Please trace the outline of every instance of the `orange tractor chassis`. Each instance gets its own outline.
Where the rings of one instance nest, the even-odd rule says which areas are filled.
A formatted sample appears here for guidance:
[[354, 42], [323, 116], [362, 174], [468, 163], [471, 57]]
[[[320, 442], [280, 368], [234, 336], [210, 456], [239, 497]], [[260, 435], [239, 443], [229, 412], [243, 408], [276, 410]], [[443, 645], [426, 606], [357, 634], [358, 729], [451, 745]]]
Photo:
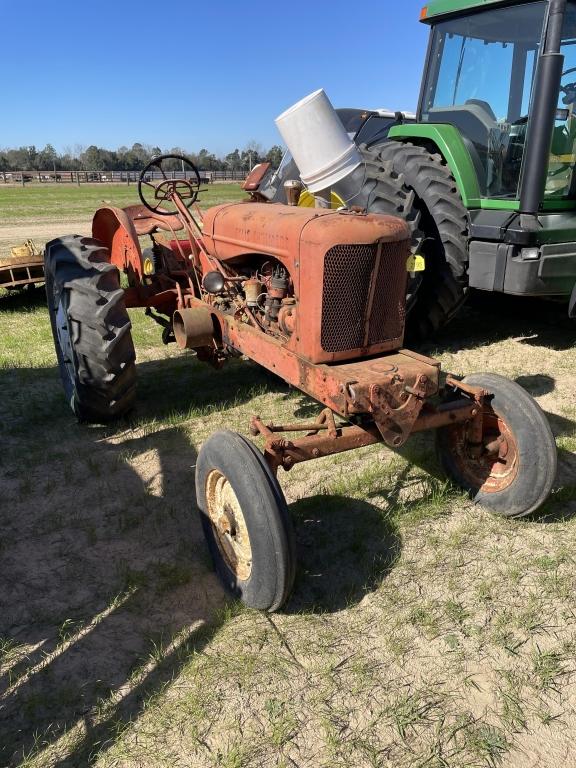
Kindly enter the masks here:
[[[482, 435], [482, 409], [485, 390], [477, 389], [467, 392], [471, 399], [464, 398], [436, 407], [425, 401], [439, 393], [440, 363], [407, 350], [363, 361], [332, 365], [316, 365], [285, 351], [279, 342], [248, 325], [239, 323], [230, 317], [212, 313], [212, 320], [218, 323], [218, 335], [224, 344], [240, 351], [252, 360], [325, 405], [320, 424], [283, 426], [265, 425], [255, 416], [251, 422], [251, 432], [266, 437], [265, 457], [275, 472], [279, 466], [288, 471], [294, 464], [384, 441], [392, 448], [400, 448], [412, 433], [473, 420], [477, 431]], [[332, 412], [349, 422], [355, 418], [367, 415], [373, 423], [361, 426], [336, 427]], [[326, 435], [309, 435], [299, 440], [287, 441], [275, 437], [276, 432], [326, 432]], [[190, 303], [202, 310], [202, 302], [194, 300]], [[460, 387], [459, 381], [451, 380], [453, 387]]]
[[[255, 245], [233, 235], [219, 236], [210, 229], [214, 218], [209, 211], [204, 221], [204, 235], [201, 239], [187, 226], [189, 240], [176, 240], [176, 231], [183, 226], [176, 216], [155, 219], [140, 205], [125, 210], [102, 208], [95, 214], [94, 236], [110, 245], [112, 263], [138, 277], [137, 285], [125, 291], [126, 306], [157, 310], [175, 318], [174, 333], [179, 347], [196, 349], [200, 358], [215, 363], [210, 347], [212, 343], [234, 349], [325, 405], [321, 418], [328, 420], [324, 425], [284, 426], [266, 425], [256, 418], [252, 418], [251, 431], [266, 437], [265, 457], [274, 473], [280, 467], [289, 471], [295, 464], [381, 442], [397, 449], [403, 445], [412, 433], [470, 421], [469, 431], [482, 436], [483, 401], [487, 393], [483, 388], [465, 387], [452, 378], [446, 383], [463, 394], [456, 400], [436, 407], [427, 401], [440, 393], [440, 362], [404, 349], [375, 358], [331, 365], [313, 363], [286, 348], [286, 344], [265, 333], [245, 315], [242, 321], [233, 315], [222, 313], [194, 295], [195, 287], [184, 260], [194, 260], [203, 274], [221, 266], [206, 249], [206, 242], [224, 244], [227, 254], [233, 256]], [[172, 233], [171, 249], [185, 263], [171, 271], [169, 278], [161, 274], [156, 284], [147, 288], [143, 283], [142, 259], [136, 235], [146, 234], [160, 225]], [[364, 230], [370, 219], [380, 219], [371, 236], [384, 235], [393, 243], [406, 237], [403, 222], [387, 218], [356, 215], [335, 223], [334, 241], [354, 239], [353, 224], [360, 220]], [[256, 232], [270, 230], [270, 216], [279, 206], [266, 205], [251, 224]], [[364, 417], [361, 425], [337, 427], [328, 412], [334, 412], [348, 422]], [[313, 434], [294, 440], [277, 439], [276, 432], [306, 431]], [[314, 273], [315, 253], [308, 256], [311, 273], [303, 281], [309, 283], [322, 278]], [[266, 252], [282, 257], [285, 249], [266, 242]], [[297, 209], [293, 213], [304, 214], [308, 219], [319, 218], [319, 212]], [[230, 207], [234, 213], [239, 206], [219, 206], [222, 218]], [[186, 336], [188, 319], [194, 331], [193, 341]], [[199, 346], [198, 328], [204, 328], [205, 337]], [[385, 349], [389, 344], [382, 343], [369, 350]], [[289, 228], [300, 226], [301, 214]], [[246, 204], [245, 210], [262, 206]], [[307, 255], [300, 255], [302, 269]], [[186, 209], [185, 222], [191, 216]]]
[[[403, 348], [408, 266], [411, 262], [410, 233], [403, 220], [351, 210], [334, 211], [263, 202], [258, 196], [258, 169], [245, 185], [251, 200], [214, 207], [202, 214], [195, 205], [200, 182], [196, 169], [183, 157], [164, 156], [153, 160], [141, 174], [138, 189], [142, 204], [123, 209], [100, 208], [93, 218], [93, 239], [72, 235], [50, 242], [46, 249], [46, 288], [57, 357], [67, 400], [80, 420], [103, 421], [126, 414], [134, 405], [136, 368], [127, 307], [142, 307], [162, 328], [162, 341], [195, 351], [197, 358], [220, 369], [229, 358], [245, 356], [324, 405], [315, 422], [277, 425], [252, 416], [249, 431], [265, 440], [263, 454], [245, 437], [227, 430], [214, 433], [203, 445], [196, 461], [195, 488], [203, 529], [218, 573], [226, 588], [253, 608], [276, 610], [287, 600], [294, 580], [295, 548], [289, 512], [277, 478], [278, 469], [291, 470], [296, 464], [378, 443], [398, 450], [413, 433], [435, 429], [440, 460], [447, 474], [479, 503], [502, 515], [520, 517], [536, 510], [550, 494], [556, 473], [557, 451], [548, 422], [536, 403], [518, 385], [494, 374], [475, 374], [461, 381], [449, 375], [441, 380], [441, 363]], [[173, 179], [165, 173], [164, 160], [189, 169], [187, 178]], [[125, 273], [129, 287], [121, 290], [117, 273]], [[141, 237], [150, 235], [152, 247], [142, 251]]]

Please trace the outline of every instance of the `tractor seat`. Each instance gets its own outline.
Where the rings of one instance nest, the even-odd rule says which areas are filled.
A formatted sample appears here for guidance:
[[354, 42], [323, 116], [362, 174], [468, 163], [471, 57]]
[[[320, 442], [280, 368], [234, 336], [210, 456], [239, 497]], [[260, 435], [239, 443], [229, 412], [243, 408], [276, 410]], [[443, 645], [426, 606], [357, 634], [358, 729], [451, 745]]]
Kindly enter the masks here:
[[463, 105], [431, 108], [428, 112], [428, 119], [430, 123], [444, 123], [452, 125], [459, 130], [469, 150], [478, 175], [482, 192], [486, 193], [490, 175], [489, 148], [494, 142], [498, 124], [492, 108], [487, 102], [471, 99]]
[[478, 107], [484, 111], [489, 117], [492, 121], [497, 122], [497, 118], [491, 106], [487, 101], [479, 99], [468, 99], [465, 103], [465, 105], [474, 106]]
[[155, 215], [143, 205], [135, 205], [124, 208], [124, 210], [131, 220], [138, 236], [148, 235], [153, 233], [158, 230], [171, 231], [177, 231], [182, 230], [184, 226], [178, 215]]

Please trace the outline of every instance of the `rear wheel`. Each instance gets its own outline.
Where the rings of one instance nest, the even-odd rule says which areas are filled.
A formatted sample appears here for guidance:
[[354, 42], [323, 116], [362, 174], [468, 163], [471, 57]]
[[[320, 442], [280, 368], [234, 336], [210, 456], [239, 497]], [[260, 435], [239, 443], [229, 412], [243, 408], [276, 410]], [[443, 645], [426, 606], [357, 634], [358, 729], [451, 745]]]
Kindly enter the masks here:
[[557, 469], [557, 451], [555, 441], [546, 417], [532, 397], [516, 383], [495, 374], [475, 374], [464, 379], [466, 384], [487, 389], [493, 395], [484, 402], [482, 448], [480, 454], [473, 450], [468, 435], [468, 427], [466, 423], [445, 427], [437, 431], [437, 446], [441, 462], [449, 477], [467, 491], [475, 502], [502, 516], [521, 517], [536, 511], [548, 497], [552, 489]]
[[424, 255], [426, 262], [426, 271], [417, 273], [409, 282], [407, 301], [407, 334], [414, 339], [424, 339], [430, 337], [451, 319], [465, 299], [467, 289], [468, 239], [468, 214], [459, 195], [455, 181], [440, 155], [406, 142], [388, 141], [369, 148], [364, 144], [360, 149], [366, 164], [366, 182], [358, 198], [350, 202], [366, 207], [369, 212], [399, 216], [407, 222], [411, 232], [413, 253]]
[[82, 421], [101, 423], [120, 417], [134, 406], [136, 380], [135, 353], [131, 335], [131, 325], [124, 301], [124, 291], [120, 288], [118, 270], [109, 261], [108, 250], [97, 240], [76, 235], [71, 235], [49, 242], [46, 248], [45, 269], [47, 300], [59, 368], [66, 398], [76, 416]]
[[261, 610], [274, 611], [280, 608], [289, 596], [294, 581], [295, 551], [292, 524], [283, 494], [277, 481], [262, 456], [250, 442], [237, 433], [224, 431], [213, 434], [199, 452], [196, 468], [196, 494], [203, 528], [216, 571], [225, 588], [249, 607]]

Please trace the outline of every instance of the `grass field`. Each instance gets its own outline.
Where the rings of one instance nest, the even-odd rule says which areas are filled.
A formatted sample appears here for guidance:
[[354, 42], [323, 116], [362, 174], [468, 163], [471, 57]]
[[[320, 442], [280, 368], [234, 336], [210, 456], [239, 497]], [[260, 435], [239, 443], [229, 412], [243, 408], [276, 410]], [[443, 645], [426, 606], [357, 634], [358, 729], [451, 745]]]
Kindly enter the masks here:
[[[73, 184], [40, 184], [23, 187], [6, 185], [0, 185], [0, 256], [8, 254], [11, 245], [17, 245], [30, 237], [39, 244], [62, 234], [89, 234], [91, 221], [94, 211], [102, 205], [113, 205], [118, 207], [139, 204], [137, 185], [133, 184], [83, 184], [79, 187]], [[245, 196], [238, 183], [206, 185], [200, 196], [200, 205], [207, 207], [231, 200], [241, 199]]]
[[[378, 446], [301, 466], [281, 478], [295, 523], [299, 564], [294, 594], [283, 613], [272, 616], [249, 611], [228, 600], [212, 572], [194, 506], [194, 466], [198, 449], [207, 435], [224, 426], [246, 433], [251, 413], [275, 420], [308, 417], [315, 411], [312, 401], [272, 380], [253, 364], [236, 361], [219, 373], [161, 344], [157, 327], [137, 311], [131, 312], [139, 361], [139, 407], [133, 419], [108, 429], [77, 426], [62, 396], [44, 301], [40, 295], [0, 298], [0, 766], [127, 766], [327, 768], [516, 768], [576, 766], [573, 739], [576, 722], [576, 330], [558, 306], [478, 295], [426, 353], [436, 354], [455, 374], [494, 370], [521, 382], [548, 414], [559, 445], [560, 468], [553, 497], [540, 516], [521, 521], [500, 520], [475, 507], [444, 480], [435, 461], [432, 435], [417, 436], [400, 455]], [[52, 188], [41, 209], [68, 232], [67, 210], [89, 224], [89, 198], [113, 192], [82, 188], [64, 202]], [[31, 190], [0, 190], [0, 209], [21, 224], [21, 241], [38, 219], [17, 197]], [[209, 193], [225, 196], [229, 191], [215, 186]]]

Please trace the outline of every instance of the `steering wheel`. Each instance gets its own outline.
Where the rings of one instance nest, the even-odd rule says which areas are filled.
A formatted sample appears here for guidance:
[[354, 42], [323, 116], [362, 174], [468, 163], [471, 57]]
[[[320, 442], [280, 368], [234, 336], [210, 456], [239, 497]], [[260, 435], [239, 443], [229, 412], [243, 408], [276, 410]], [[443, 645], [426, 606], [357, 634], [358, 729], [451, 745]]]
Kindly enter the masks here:
[[[563, 102], [564, 105], [568, 106], [576, 102], [576, 83], [572, 82], [564, 86], [560, 84], [560, 91], [564, 93], [565, 95]], [[561, 77], [563, 78], [568, 75], [576, 72], [576, 67], [572, 67], [563, 72]]]
[[[153, 213], [159, 215], [173, 215], [179, 211], [174, 202], [174, 196], [178, 197], [188, 209], [197, 199], [201, 182], [197, 168], [189, 159], [183, 156], [172, 154], [167, 154], [153, 158], [140, 173], [138, 184], [138, 194], [144, 206]], [[167, 160], [178, 160], [184, 173], [185, 178], [169, 178], [168, 174], [173, 172], [164, 170], [163, 163]], [[155, 205], [144, 197], [144, 186], [154, 189], [153, 201], [157, 201]], [[150, 180], [149, 174], [152, 170], [161, 172], [162, 178], [158, 181]], [[172, 205], [172, 209], [168, 210], [160, 208], [164, 202]], [[192, 173], [192, 178], [188, 178], [188, 173]]]

